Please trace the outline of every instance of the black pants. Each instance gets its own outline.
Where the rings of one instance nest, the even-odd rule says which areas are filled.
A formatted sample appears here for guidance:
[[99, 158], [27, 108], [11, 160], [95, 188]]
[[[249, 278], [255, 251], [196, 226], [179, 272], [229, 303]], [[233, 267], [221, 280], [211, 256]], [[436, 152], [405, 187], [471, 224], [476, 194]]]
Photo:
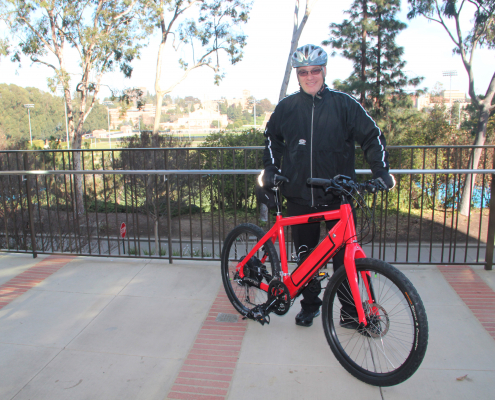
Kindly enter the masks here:
[[[320, 222], [292, 226], [292, 235], [296, 252], [303, 246], [307, 246], [309, 252], [318, 245], [320, 237]], [[322, 302], [318, 295], [321, 293], [321, 284], [319, 280], [313, 279], [303, 291], [302, 294], [301, 306], [304, 311], [311, 312], [317, 311], [320, 307]], [[287, 209], [289, 216], [295, 216], [326, 211], [336, 210], [340, 208], [340, 204], [327, 206], [311, 207], [288, 202]], [[332, 260], [334, 272], [344, 265], [345, 247], [335, 254]], [[356, 314], [355, 308], [342, 298], [341, 302], [347, 314], [352, 315]], [[347, 282], [338, 290], [339, 300], [341, 296], [340, 293], [350, 293], [350, 289]], [[327, 231], [334, 227], [339, 220], [326, 221], [326, 227]], [[356, 218], [354, 211], [354, 219]]]

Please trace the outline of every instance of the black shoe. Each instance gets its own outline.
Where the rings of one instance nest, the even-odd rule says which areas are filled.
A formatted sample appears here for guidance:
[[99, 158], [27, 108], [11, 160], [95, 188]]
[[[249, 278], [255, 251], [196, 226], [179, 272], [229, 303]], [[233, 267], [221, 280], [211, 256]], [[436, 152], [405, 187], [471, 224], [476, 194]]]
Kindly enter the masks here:
[[320, 310], [317, 310], [313, 312], [309, 312], [302, 310], [295, 316], [296, 325], [307, 327], [308, 327], [312, 326], [313, 322], [313, 318], [314, 318], [320, 315]]
[[366, 327], [360, 326], [357, 317], [353, 317], [349, 316], [347, 318], [342, 316], [342, 313], [341, 313], [339, 325], [344, 328], [349, 329], [355, 330], [359, 333], [364, 336], [373, 337], [378, 337], [382, 336], [382, 330], [380, 325], [380, 321], [379, 317], [372, 315], [367, 318], [367, 323]]
[[341, 312], [339, 325], [343, 328], [347, 329], [358, 330], [358, 329], [360, 325], [356, 316], [355, 318], [352, 317], [343, 317]]

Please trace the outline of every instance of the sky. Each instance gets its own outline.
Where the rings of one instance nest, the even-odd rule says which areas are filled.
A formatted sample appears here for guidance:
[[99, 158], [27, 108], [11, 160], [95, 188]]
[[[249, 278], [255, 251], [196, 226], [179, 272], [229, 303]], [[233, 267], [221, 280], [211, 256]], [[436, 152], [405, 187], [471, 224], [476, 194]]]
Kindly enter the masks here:
[[[243, 90], [248, 89], [257, 100], [267, 98], [273, 103], [277, 103], [290, 48], [293, 26], [295, 0], [254, 0], [249, 22], [242, 29], [248, 37], [242, 61], [232, 67], [225, 59], [221, 65], [225, 77], [219, 86], [213, 85], [213, 71], [205, 67], [192, 71], [188, 78], [171, 92], [172, 97], [194, 96], [202, 100], [225, 98], [241, 98]], [[420, 86], [432, 89], [438, 81], [445, 89], [460, 90], [464, 92], [468, 91], [468, 78], [460, 57], [452, 53], [453, 44], [442, 26], [421, 17], [408, 21], [406, 16], [408, 8], [407, 1], [403, 0], [399, 19], [409, 26], [397, 36], [397, 43], [405, 49], [404, 59], [408, 62], [404, 70], [409, 77], [423, 76], [424, 80]], [[299, 41], [299, 46], [310, 43], [317, 45], [329, 38], [329, 26], [331, 22], [341, 23], [345, 17], [344, 10], [349, 9], [352, 0], [317, 0]], [[158, 36], [150, 37], [149, 45], [142, 51], [140, 60], [134, 61], [132, 79], [126, 79], [118, 72], [105, 75], [103, 82], [113, 88], [145, 87], [153, 94], [154, 90], [157, 51], [159, 42]], [[31, 64], [29, 60], [23, 60], [21, 68], [4, 58], [0, 63], [0, 82], [26, 87], [32, 86], [48, 92], [47, 78], [51, 76], [51, 71], [45, 66]], [[484, 95], [494, 70], [494, 51], [479, 49], [475, 52], [474, 71], [476, 92]], [[338, 55], [329, 59], [326, 82], [330, 85], [336, 79], [346, 79], [352, 71], [351, 62]], [[172, 84], [180, 74], [177, 61], [180, 57], [169, 48], [164, 66], [164, 86]], [[77, 82], [77, 57], [72, 57], [68, 68], [74, 73], [73, 90]], [[291, 73], [291, 78], [287, 92], [289, 94], [299, 89], [295, 75]], [[457, 76], [450, 79], [442, 76], [442, 71], [457, 70]], [[110, 91], [103, 89], [100, 96], [108, 96]], [[300, 0], [300, 8], [304, 10], [305, 0]], [[0, 36], [7, 37], [7, 32], [1, 32]], [[469, 28], [469, 17], [464, 22]], [[333, 51], [325, 46], [329, 54]]]

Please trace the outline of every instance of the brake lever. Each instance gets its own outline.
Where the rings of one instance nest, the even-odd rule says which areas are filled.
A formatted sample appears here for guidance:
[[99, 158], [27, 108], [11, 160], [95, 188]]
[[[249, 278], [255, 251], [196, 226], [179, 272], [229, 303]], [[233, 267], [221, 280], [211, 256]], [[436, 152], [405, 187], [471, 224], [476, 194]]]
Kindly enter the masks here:
[[344, 190], [345, 189], [334, 180], [332, 179], [330, 184], [325, 188], [325, 192], [327, 193], [332, 190], [338, 191], [339, 192], [338, 194], [342, 193]]
[[275, 186], [279, 186], [283, 183], [288, 183], [290, 182], [288, 178], [282, 175], [275, 174], [274, 177], [274, 182]]

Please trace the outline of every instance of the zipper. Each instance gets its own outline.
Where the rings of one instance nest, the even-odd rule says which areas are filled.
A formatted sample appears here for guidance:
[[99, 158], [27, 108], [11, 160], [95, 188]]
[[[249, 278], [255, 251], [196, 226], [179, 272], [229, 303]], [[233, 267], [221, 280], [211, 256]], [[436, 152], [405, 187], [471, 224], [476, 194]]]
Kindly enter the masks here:
[[[311, 136], [310, 157], [310, 178], [313, 178], [313, 135], [314, 117], [315, 101], [315, 97], [313, 96], [312, 112], [311, 127]], [[311, 185], [311, 189], [312, 207], [314, 207], [314, 190], [313, 185]]]

